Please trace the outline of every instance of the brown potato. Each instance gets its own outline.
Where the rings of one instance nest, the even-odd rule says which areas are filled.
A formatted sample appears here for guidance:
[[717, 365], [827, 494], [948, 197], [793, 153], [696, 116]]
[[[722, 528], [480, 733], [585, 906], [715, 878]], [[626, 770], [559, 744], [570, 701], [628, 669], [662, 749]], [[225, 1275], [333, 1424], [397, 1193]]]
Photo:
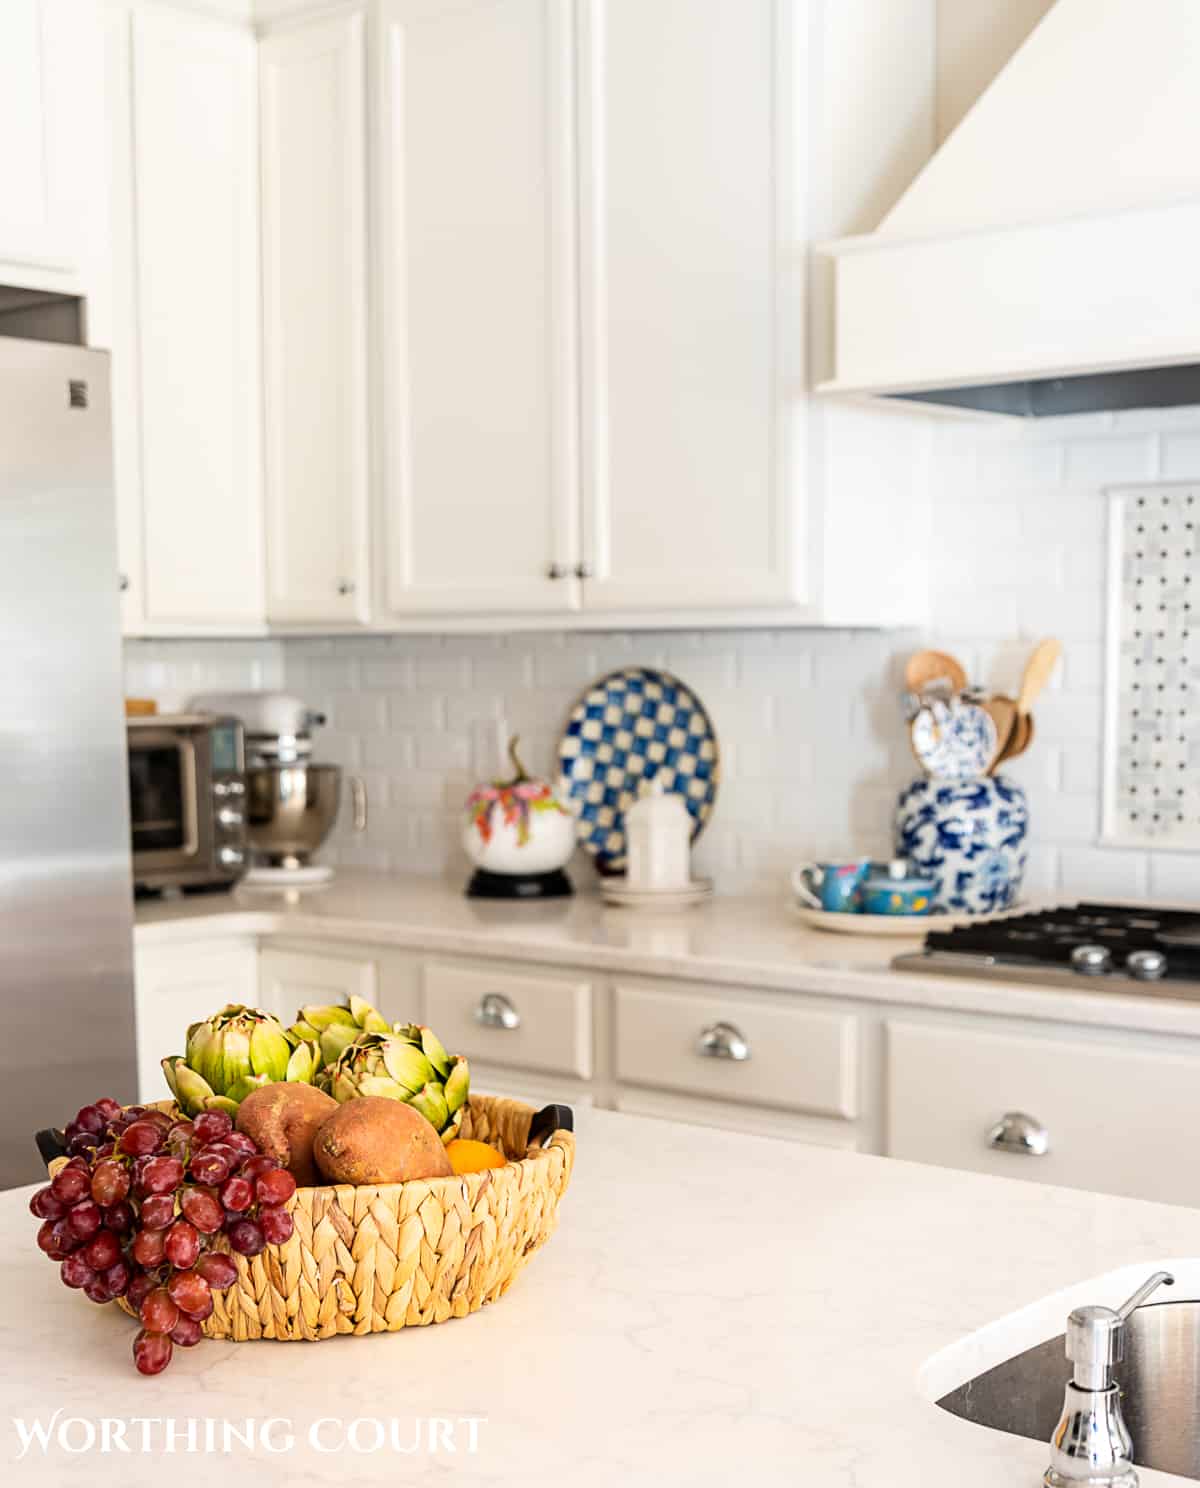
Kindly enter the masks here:
[[237, 1128], [251, 1138], [264, 1153], [277, 1159], [291, 1174], [299, 1186], [313, 1186], [321, 1181], [314, 1165], [313, 1144], [319, 1128], [338, 1108], [337, 1101], [312, 1085], [292, 1082], [279, 1082], [264, 1086], [254, 1091], [241, 1102], [237, 1117]]
[[332, 1183], [363, 1184], [385, 1184], [452, 1174], [453, 1170], [440, 1136], [424, 1116], [403, 1102], [381, 1097], [358, 1097], [343, 1103], [320, 1127], [312, 1150], [318, 1170]]

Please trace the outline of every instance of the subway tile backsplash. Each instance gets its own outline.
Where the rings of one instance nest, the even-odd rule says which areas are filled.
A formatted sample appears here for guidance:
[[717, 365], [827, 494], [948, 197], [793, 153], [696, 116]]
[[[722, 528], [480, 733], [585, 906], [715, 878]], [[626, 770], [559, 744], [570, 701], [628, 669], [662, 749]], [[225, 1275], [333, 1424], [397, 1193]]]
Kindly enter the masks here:
[[[458, 842], [463, 798], [478, 775], [496, 769], [490, 746], [500, 720], [520, 736], [530, 770], [552, 771], [555, 745], [571, 704], [594, 676], [630, 661], [664, 666], [689, 682], [713, 715], [722, 751], [722, 785], [712, 821], [697, 850], [697, 872], [714, 875], [722, 889], [781, 891], [789, 866], [808, 856], [887, 851], [894, 796], [914, 771], [896, 703], [904, 657], [927, 638], [911, 633], [802, 630], [349, 637], [251, 642], [129, 642], [126, 690], [177, 703], [196, 690], [286, 686], [329, 714], [318, 753], [365, 777], [371, 801], [369, 829], [356, 838], [345, 810], [326, 855], [338, 863], [463, 877], [467, 869]], [[1200, 854], [1154, 853], [1098, 847], [1107, 483], [1200, 477], [1200, 409], [1158, 414], [1103, 415], [1022, 425], [947, 421], [935, 441], [933, 641], [959, 655], [974, 678], [1015, 690], [1029, 641], [1053, 633], [1065, 641], [1065, 666], [1036, 709], [1036, 744], [1011, 770], [1029, 790], [1033, 818], [1029, 889], [1040, 894], [1197, 898]]]

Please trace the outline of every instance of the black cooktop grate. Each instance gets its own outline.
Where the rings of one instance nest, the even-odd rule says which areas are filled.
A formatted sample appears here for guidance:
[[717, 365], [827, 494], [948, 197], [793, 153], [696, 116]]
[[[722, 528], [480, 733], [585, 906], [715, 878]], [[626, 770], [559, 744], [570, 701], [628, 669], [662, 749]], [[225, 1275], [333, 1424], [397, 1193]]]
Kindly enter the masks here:
[[1082, 945], [1106, 946], [1118, 966], [1132, 950], [1159, 949], [1167, 956], [1169, 978], [1200, 979], [1200, 911], [1151, 909], [1146, 907], [1082, 903], [1034, 913], [1016, 915], [927, 934], [925, 944], [926, 951], [993, 957], [998, 961], [1027, 965], [1069, 965], [1073, 950]]

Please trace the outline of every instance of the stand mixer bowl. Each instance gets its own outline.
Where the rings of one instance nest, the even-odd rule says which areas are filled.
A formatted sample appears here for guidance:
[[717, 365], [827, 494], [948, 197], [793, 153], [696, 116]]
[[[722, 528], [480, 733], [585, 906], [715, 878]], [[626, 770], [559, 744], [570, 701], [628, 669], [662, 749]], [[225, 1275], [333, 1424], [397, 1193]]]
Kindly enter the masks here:
[[[258, 763], [247, 768], [247, 842], [256, 861], [274, 868], [296, 869], [309, 866], [312, 856], [327, 838], [336, 820], [339, 807], [342, 767], [330, 764], [312, 764], [302, 759], [288, 762]], [[356, 831], [365, 827], [365, 793], [361, 781], [352, 777]]]

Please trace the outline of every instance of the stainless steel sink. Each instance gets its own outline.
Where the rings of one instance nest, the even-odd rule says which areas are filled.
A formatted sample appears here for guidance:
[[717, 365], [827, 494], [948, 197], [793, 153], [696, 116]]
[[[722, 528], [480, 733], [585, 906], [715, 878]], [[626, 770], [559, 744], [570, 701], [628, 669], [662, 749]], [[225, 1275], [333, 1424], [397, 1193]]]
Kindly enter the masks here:
[[[1144, 1306], [1132, 1314], [1125, 1327], [1125, 1359], [1113, 1368], [1121, 1389], [1123, 1412], [1134, 1446], [1136, 1464], [1200, 1481], [1200, 1302], [1186, 1301]], [[958, 1418], [1048, 1444], [1063, 1406], [1063, 1390], [1071, 1372], [1061, 1334], [977, 1376], [939, 1399], [936, 1404]]]

